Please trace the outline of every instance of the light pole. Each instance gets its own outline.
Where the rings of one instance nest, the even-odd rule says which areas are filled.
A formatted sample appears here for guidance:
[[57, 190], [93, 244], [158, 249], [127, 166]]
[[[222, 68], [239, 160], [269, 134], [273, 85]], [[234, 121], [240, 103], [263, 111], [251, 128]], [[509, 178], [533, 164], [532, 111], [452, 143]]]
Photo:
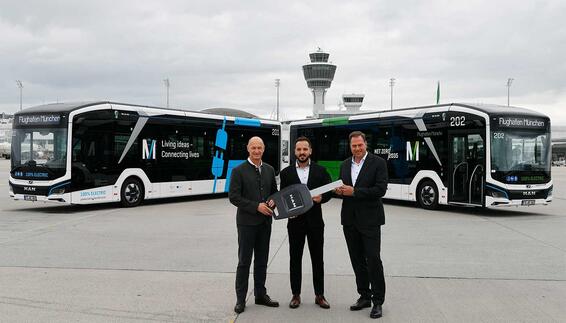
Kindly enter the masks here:
[[393, 108], [393, 88], [395, 84], [395, 78], [391, 78], [389, 84], [391, 88], [391, 92], [390, 96], [391, 100], [391, 111]]
[[163, 80], [166, 88], [166, 107], [169, 108], [169, 94], [170, 82], [169, 78], [167, 78]]
[[508, 89], [507, 94], [507, 100], [508, 98], [507, 102], [509, 107], [510, 105], [510, 88], [512, 83], [514, 79], [512, 78], [508, 78], [507, 83], [507, 85], [506, 85]]
[[23, 84], [21, 80], [16, 80], [16, 83], [17, 85], [20, 90], [20, 112], [22, 109], [22, 96], [23, 88]]
[[279, 93], [280, 83], [280, 79], [275, 79], [275, 85], [277, 92], [276, 110], [276, 120], [279, 121]]

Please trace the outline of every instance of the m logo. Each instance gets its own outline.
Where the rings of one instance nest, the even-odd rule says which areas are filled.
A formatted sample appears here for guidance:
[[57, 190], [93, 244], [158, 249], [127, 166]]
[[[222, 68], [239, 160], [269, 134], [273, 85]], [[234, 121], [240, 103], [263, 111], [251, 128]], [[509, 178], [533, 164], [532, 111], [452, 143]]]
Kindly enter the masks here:
[[412, 147], [410, 141], [407, 141], [406, 144], [406, 160], [409, 161], [419, 161], [419, 141], [416, 141]]
[[[143, 139], [142, 142], [142, 159], [156, 159], [156, 150], [155, 148], [156, 144], [156, 140], [154, 140], [148, 139], [150, 140]], [[149, 140], [149, 144], [148, 146], [148, 142]]]

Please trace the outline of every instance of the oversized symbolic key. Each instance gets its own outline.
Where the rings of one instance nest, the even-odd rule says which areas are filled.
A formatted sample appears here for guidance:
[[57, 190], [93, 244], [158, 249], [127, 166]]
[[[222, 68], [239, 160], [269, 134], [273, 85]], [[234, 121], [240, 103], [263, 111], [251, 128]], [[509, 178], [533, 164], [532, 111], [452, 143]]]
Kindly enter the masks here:
[[293, 184], [270, 196], [268, 200], [272, 199], [275, 203], [276, 211], [273, 216], [276, 220], [295, 217], [305, 213], [312, 208], [313, 204], [312, 197], [325, 193], [343, 185], [342, 179], [309, 191], [307, 185], [303, 184]]

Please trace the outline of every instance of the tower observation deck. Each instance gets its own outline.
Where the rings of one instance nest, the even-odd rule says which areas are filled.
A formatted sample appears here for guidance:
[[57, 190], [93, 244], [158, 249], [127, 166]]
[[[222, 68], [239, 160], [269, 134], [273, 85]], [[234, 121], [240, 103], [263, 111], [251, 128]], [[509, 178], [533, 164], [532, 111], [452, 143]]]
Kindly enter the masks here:
[[317, 51], [309, 54], [311, 63], [303, 65], [303, 73], [308, 86], [311, 90], [313, 94], [313, 116], [316, 117], [325, 110], [325, 95], [328, 88], [330, 87], [334, 77], [337, 66], [327, 62], [330, 55], [319, 48]]
[[364, 99], [364, 94], [343, 94], [342, 97], [342, 101], [344, 106], [347, 110], [348, 113], [353, 113], [351, 114], [359, 113]]

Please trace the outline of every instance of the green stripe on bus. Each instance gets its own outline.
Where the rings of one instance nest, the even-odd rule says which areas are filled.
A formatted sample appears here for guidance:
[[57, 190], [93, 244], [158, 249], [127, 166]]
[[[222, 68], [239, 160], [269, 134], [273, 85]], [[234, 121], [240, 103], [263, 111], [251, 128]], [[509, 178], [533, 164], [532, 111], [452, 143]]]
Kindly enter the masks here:
[[349, 123], [349, 117], [345, 116], [346, 117], [339, 117], [329, 118], [323, 119], [322, 123], [324, 126], [339, 125], [344, 125]]
[[326, 168], [332, 179], [332, 181], [336, 181], [339, 177], [340, 167], [342, 161], [322, 161], [318, 160], [317, 163], [322, 166]]

